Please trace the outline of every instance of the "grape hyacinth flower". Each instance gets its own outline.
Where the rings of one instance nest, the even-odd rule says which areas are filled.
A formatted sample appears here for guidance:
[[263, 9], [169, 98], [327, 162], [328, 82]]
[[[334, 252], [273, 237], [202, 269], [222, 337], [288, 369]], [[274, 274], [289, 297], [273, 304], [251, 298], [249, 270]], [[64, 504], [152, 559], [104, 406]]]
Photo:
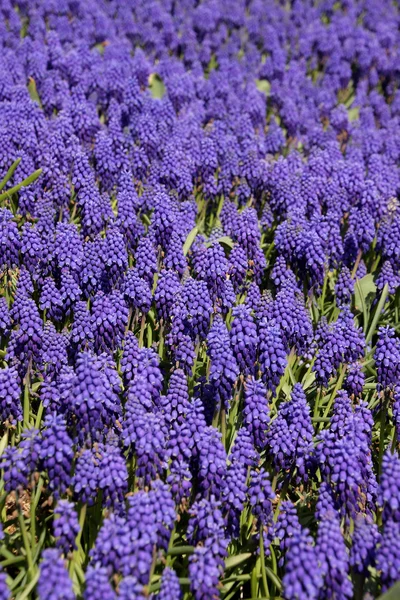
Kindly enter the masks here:
[[300, 532], [294, 534], [293, 539], [287, 553], [285, 573], [282, 582], [283, 584], [284, 596], [287, 600], [298, 600], [306, 597], [311, 600], [313, 599], [317, 600], [323, 585], [323, 581], [321, 571], [318, 565], [318, 558], [316, 550], [312, 543], [312, 539], [307, 529], [303, 528]]
[[239, 366], [240, 372], [246, 375], [250, 375], [254, 374], [256, 360], [257, 340], [257, 329], [253, 319], [248, 308], [242, 305], [233, 309], [233, 320], [230, 334], [232, 349]]
[[138, 366], [139, 350], [139, 346], [138, 341], [136, 337], [132, 331], [127, 331], [125, 338], [125, 342], [123, 348], [121, 360], [121, 370], [126, 388], [130, 383], [134, 378]]
[[6, 298], [1, 296], [0, 301], [0, 339], [8, 337], [11, 328], [12, 322], [11, 317]]
[[383, 510], [382, 518], [384, 523], [390, 520], [395, 520], [396, 522], [400, 522], [400, 504], [398, 491], [400, 482], [400, 459], [396, 453], [392, 454], [388, 449], [383, 456], [382, 461], [382, 471], [379, 484], [378, 497], [378, 504]]
[[221, 557], [221, 552], [216, 554], [212, 540], [207, 540], [204, 546], [197, 546], [193, 555], [191, 555], [189, 562], [189, 572], [191, 584], [191, 589], [195, 600], [206, 600], [210, 598], [219, 598], [219, 580], [223, 572], [223, 567]]
[[[297, 535], [302, 532], [296, 508], [289, 500], [282, 502], [275, 527], [275, 534], [279, 540], [280, 544], [280, 548], [283, 553], [286, 553], [297, 538]], [[284, 561], [282, 556], [282, 558], [279, 563], [281, 567]]]
[[369, 567], [374, 565], [375, 561], [376, 548], [380, 540], [380, 534], [377, 526], [368, 515], [364, 515], [360, 513], [355, 520], [354, 532], [352, 538], [352, 544], [350, 554], [350, 564], [355, 572], [366, 575]]
[[65, 418], [61, 415], [49, 415], [45, 418], [39, 448], [39, 459], [42, 470], [47, 470], [49, 477], [49, 488], [57, 497], [64, 492], [71, 482], [71, 472], [73, 455], [72, 442], [67, 432]]
[[224, 479], [226, 472], [226, 453], [221, 440], [221, 433], [213, 427], [205, 427], [202, 432], [198, 443], [199, 455], [199, 475], [200, 493], [204, 496], [214, 495], [218, 499], [222, 492]]
[[72, 550], [76, 549], [75, 539], [79, 531], [79, 527], [78, 516], [75, 510], [74, 504], [66, 500], [60, 500], [57, 504], [54, 513], [54, 518], [55, 516], [53, 527], [54, 536], [56, 539], [56, 547], [58, 548], [66, 555]]
[[272, 503], [274, 496], [268, 474], [262, 467], [258, 470], [252, 470], [250, 474], [250, 480], [248, 493], [249, 501], [253, 515], [257, 518], [259, 525], [266, 526], [272, 526], [272, 514], [273, 510]]
[[285, 370], [287, 360], [286, 358], [287, 354], [285, 344], [283, 340], [280, 327], [270, 322], [264, 320], [260, 323], [259, 336], [259, 360], [261, 375], [263, 380], [266, 385], [268, 391], [274, 393]]
[[393, 585], [400, 577], [400, 523], [390, 520], [388, 520], [384, 527], [380, 544], [377, 549], [376, 554], [376, 569], [381, 572], [381, 576], [382, 590], [385, 591]]
[[225, 323], [218, 314], [215, 318], [207, 338], [208, 346], [208, 353], [210, 357], [211, 363], [209, 379], [223, 407], [228, 408], [233, 386], [239, 373], [238, 365], [231, 349], [231, 345], [228, 332]]
[[136, 577], [132, 576], [128, 576], [123, 578], [119, 585], [119, 589], [118, 598], [121, 600], [130, 600], [133, 598], [136, 600], [145, 600], [146, 597], [143, 592], [143, 585], [139, 583]]
[[267, 392], [264, 383], [251, 377], [245, 382], [244, 406], [243, 410], [244, 424], [247, 429], [252, 436], [254, 445], [259, 451], [265, 449], [267, 442], [267, 432], [270, 420], [268, 400], [267, 399]]
[[112, 507], [117, 510], [123, 506], [123, 500], [128, 490], [128, 475], [126, 463], [118, 447], [111, 443], [98, 444], [97, 452], [99, 457], [99, 486], [103, 495], [103, 504], [107, 507]]
[[100, 476], [101, 472], [99, 468], [100, 460], [100, 456], [95, 449], [86, 449], [77, 458], [73, 480], [73, 487], [75, 495], [81, 502], [90, 506], [93, 505], [96, 499], [100, 482]]
[[350, 303], [352, 295], [354, 292], [354, 280], [351, 276], [350, 271], [345, 265], [340, 272], [335, 286], [336, 300], [339, 307], [346, 304]]
[[7, 447], [4, 451], [1, 458], [0, 467], [4, 472], [4, 487], [7, 492], [11, 492], [16, 490], [26, 488], [28, 481], [28, 475], [24, 455], [15, 447]]
[[398, 382], [400, 375], [400, 339], [396, 337], [394, 329], [389, 327], [380, 327], [378, 333], [378, 339], [374, 355], [377, 373], [377, 380], [382, 389], [391, 388]]
[[335, 597], [344, 599], [352, 597], [353, 590], [351, 582], [348, 577], [349, 563], [349, 558], [342, 533], [340, 527], [340, 523], [338, 514], [330, 511], [322, 516], [319, 525], [316, 546], [316, 551], [321, 572], [323, 579], [323, 593], [326, 598]]
[[111, 584], [107, 569], [104, 567], [97, 565], [89, 565], [86, 572], [86, 587], [83, 596], [84, 600], [116, 600], [117, 598], [116, 594]]
[[0, 600], [10, 600], [11, 596], [11, 591], [8, 586], [6, 581], [7, 577], [6, 573], [0, 568]]
[[74, 600], [75, 598], [72, 587], [72, 583], [62, 557], [58, 549], [46, 548], [43, 552], [42, 557], [42, 561], [40, 565], [40, 574], [38, 584], [38, 595], [40, 600]]
[[169, 468], [170, 472], [166, 480], [170, 487], [172, 495], [177, 505], [182, 505], [188, 503], [192, 489], [192, 475], [189, 468], [189, 465], [181, 460], [173, 460]]
[[22, 414], [20, 380], [16, 371], [16, 369], [7, 367], [0, 370], [0, 418], [2, 422], [7, 424], [10, 426], [15, 426], [17, 421], [22, 421]]
[[347, 369], [343, 387], [350, 395], [354, 395], [356, 397], [361, 397], [364, 386], [365, 381], [365, 377], [362, 365], [357, 362], [350, 364]]
[[63, 300], [61, 294], [54, 281], [51, 277], [47, 277], [44, 281], [41, 292], [39, 304], [41, 310], [45, 311], [48, 317], [56, 322], [61, 321], [63, 312]]
[[298, 383], [293, 387], [291, 400], [280, 405], [277, 418], [272, 423], [268, 433], [269, 446], [276, 472], [282, 468], [285, 470], [292, 470], [296, 466], [297, 476], [307, 481], [307, 472], [311, 466], [313, 447], [313, 434], [314, 432], [311, 420], [310, 410], [302, 385]]
[[175, 600], [180, 600], [182, 596], [182, 592], [180, 586], [178, 577], [173, 569], [166, 567], [162, 574], [160, 591], [158, 595], [159, 600], [171, 600], [172, 598]]

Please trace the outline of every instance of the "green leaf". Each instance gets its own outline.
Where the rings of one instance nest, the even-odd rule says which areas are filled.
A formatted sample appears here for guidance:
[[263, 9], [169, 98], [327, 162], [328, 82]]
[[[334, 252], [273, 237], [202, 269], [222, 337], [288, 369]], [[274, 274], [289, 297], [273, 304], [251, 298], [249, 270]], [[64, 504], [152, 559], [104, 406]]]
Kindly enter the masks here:
[[242, 554], [231, 556], [228, 557], [225, 562], [225, 568], [228, 569], [233, 568], [241, 564], [247, 560], [252, 556], [252, 553], [242, 553]]
[[106, 47], [107, 43], [103, 42], [102, 42], [95, 44], [93, 47], [93, 49], [97, 50], [101, 55], [103, 55]]
[[358, 310], [362, 311], [363, 303], [367, 306], [371, 305], [372, 299], [370, 296], [376, 293], [376, 287], [373, 278], [373, 274], [368, 274], [361, 279], [357, 280], [357, 284], [355, 287], [355, 305]]
[[282, 589], [282, 584], [280, 578], [273, 572], [271, 568], [266, 565], [265, 567], [266, 573], [271, 580], [279, 591], [280, 590]]
[[25, 187], [37, 180], [40, 175], [41, 175], [42, 171], [42, 169], [37, 169], [36, 171], [31, 174], [31, 175], [15, 186], [6, 191], [2, 194], [0, 194], [0, 201], [4, 200], [10, 197], [15, 193], [19, 191], [22, 187]]
[[41, 571], [37, 570], [34, 576], [21, 594], [21, 595], [18, 596], [18, 600], [24, 600], [29, 598], [30, 594], [35, 587], [39, 579], [40, 572]]
[[198, 232], [198, 229], [196, 225], [190, 232], [187, 237], [183, 246], [183, 254], [186, 256], [192, 245], [195, 239]]
[[223, 236], [221, 237], [216, 239], [216, 240], [209, 241], [204, 244], [208, 247], [212, 245], [214, 243], [220, 243], [226, 246], [231, 249], [233, 248], [234, 243], [232, 239], [228, 236]]
[[151, 222], [151, 221], [150, 217], [146, 214], [142, 214], [141, 219], [144, 225], [149, 226]]
[[28, 88], [28, 89], [31, 99], [38, 103], [41, 108], [42, 106], [41, 101], [37, 89], [35, 80], [31, 77], [29, 77]]
[[383, 594], [379, 596], [377, 600], [398, 600], [400, 597], [400, 582], [397, 582], [387, 591]]
[[369, 313], [365, 299], [361, 288], [358, 280], [356, 280], [355, 289], [355, 293], [357, 297], [356, 300], [356, 304], [355, 308], [359, 310], [363, 313], [363, 328], [365, 332], [366, 330], [367, 324], [369, 320]]
[[153, 98], [156, 98], [161, 99], [165, 95], [166, 89], [164, 84], [162, 80], [159, 76], [158, 74], [151, 74], [149, 77], [149, 87]]
[[21, 162], [21, 158], [17, 158], [13, 163], [0, 183], [0, 191], [4, 188], [7, 183], [11, 178], [13, 174], [20, 163]]
[[264, 79], [259, 79], [257, 80], [256, 81], [256, 86], [258, 90], [267, 96], [270, 94], [271, 85], [270, 82]]
[[356, 106], [358, 107], [354, 107], [348, 110], [348, 116], [350, 123], [359, 119], [360, 107]]
[[218, 66], [217, 60], [215, 55], [213, 53], [207, 67], [207, 73], [208, 73], [213, 70], [216, 70]]
[[389, 291], [388, 283], [386, 283], [382, 291], [380, 299], [376, 308], [374, 316], [366, 338], [367, 343], [371, 340], [374, 334], [380, 317], [384, 308]]
[[306, 390], [315, 382], [315, 372], [311, 371], [312, 372], [308, 373], [304, 381], [302, 381], [303, 389]]
[[177, 556], [189, 554], [193, 554], [195, 550], [195, 546], [184, 545], [182, 546], [178, 546], [168, 549], [167, 554], [170, 556]]

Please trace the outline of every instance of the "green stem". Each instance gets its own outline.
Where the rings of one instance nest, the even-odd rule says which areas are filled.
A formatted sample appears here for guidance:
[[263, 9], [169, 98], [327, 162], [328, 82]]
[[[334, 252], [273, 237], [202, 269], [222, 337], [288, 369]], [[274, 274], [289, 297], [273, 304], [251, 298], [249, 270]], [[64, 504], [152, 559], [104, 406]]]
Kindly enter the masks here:
[[[161, 585], [161, 581], [160, 580], [147, 587], [148, 594], [149, 593], [157, 592], [160, 589]], [[179, 578], [179, 582], [181, 586], [189, 586], [190, 584], [190, 579], [188, 578]]]
[[30, 398], [29, 394], [30, 390], [30, 364], [29, 364], [25, 378], [23, 408], [23, 422], [24, 428], [28, 428], [30, 420]]
[[31, 549], [31, 553], [34, 557], [36, 550], [36, 518], [35, 495], [35, 484], [33, 484], [32, 489], [30, 501], [30, 527]]
[[258, 558], [256, 562], [252, 571], [251, 578], [251, 593], [252, 597], [257, 598], [258, 596], [258, 592], [259, 586], [258, 579], [259, 571], [260, 559]]
[[386, 415], [387, 417], [386, 410], [387, 404], [386, 400], [386, 396], [384, 393], [382, 400], [381, 412], [380, 419], [380, 429], [379, 450], [378, 473], [379, 478], [381, 476], [382, 468], [382, 461], [384, 449], [385, 440], [386, 426]]
[[366, 332], [368, 324], [369, 319], [369, 315], [367, 307], [362, 289], [359, 281], [357, 278], [355, 285], [356, 289], [357, 287], [358, 295], [360, 300], [362, 313], [363, 315], [363, 331]]
[[225, 408], [221, 406], [220, 414], [221, 424], [222, 444], [223, 442], [224, 447], [226, 447], [226, 412]]
[[27, 574], [25, 570], [21, 570], [18, 575], [14, 578], [12, 582], [9, 582], [9, 588], [14, 592], [22, 581], [27, 578]]
[[9, 558], [4, 560], [5, 561], [0, 561], [1, 566], [4, 567], [9, 566], [20, 563], [25, 561], [25, 557], [21, 556], [14, 556], [13, 558]]
[[142, 314], [141, 321], [140, 333], [139, 338], [139, 347], [141, 348], [143, 347], [143, 343], [144, 333], [146, 322], [146, 315], [144, 314]]
[[28, 571], [31, 577], [33, 574], [34, 566], [32, 557], [31, 548], [28, 538], [24, 517], [19, 506], [18, 507], [18, 518], [20, 526], [22, 538], [28, 564]]
[[265, 254], [265, 257], [266, 261], [268, 260], [271, 254], [274, 247], [274, 241], [270, 243], [267, 249], [264, 254]]
[[266, 573], [265, 558], [264, 546], [263, 537], [263, 528], [261, 525], [260, 532], [260, 541], [259, 546], [260, 550], [261, 568], [262, 581], [265, 595], [268, 599], [270, 597], [269, 592]]
[[363, 250], [359, 249], [354, 266], [352, 272], [351, 276], [353, 280], [356, 276], [356, 275], [361, 259], [362, 255], [362, 251]]
[[36, 418], [35, 423], [35, 428], [39, 430], [40, 426], [43, 414], [44, 407], [42, 402], [40, 402]]
[[381, 257], [380, 253], [379, 255], [378, 253], [372, 265], [370, 273], [374, 273], [380, 261]]
[[80, 511], [79, 520], [79, 531], [76, 538], [76, 545], [78, 548], [82, 548], [81, 544], [81, 540], [85, 521], [87, 512], [87, 504], [83, 504]]
[[[272, 564], [272, 571], [275, 575], [276, 574], [278, 569], [277, 564], [277, 562], [275, 552], [273, 545], [272, 543], [270, 546], [270, 553]], [[275, 587], [275, 582], [273, 582], [272, 590], [271, 592], [271, 596], [274, 597], [276, 592]]]
[[7, 428], [3, 436], [0, 441], [0, 456], [1, 456], [8, 444], [9, 431]]
[[389, 289], [387, 282], [383, 289], [378, 305], [377, 305], [373, 320], [366, 336], [366, 345], [370, 342], [373, 336], [378, 322], [385, 304], [388, 295]]
[[319, 403], [322, 391], [322, 387], [318, 388], [317, 394], [315, 402], [313, 417], [315, 419], [318, 417]]
[[161, 324], [159, 330], [159, 338], [158, 353], [160, 357], [161, 361], [162, 360], [164, 351], [164, 328], [163, 324]]
[[40, 476], [39, 480], [34, 497], [34, 510], [36, 511], [39, 501], [41, 493], [43, 486], [43, 481], [41, 477]]
[[274, 513], [274, 517], [273, 518], [275, 524], [277, 520], [280, 510], [281, 503], [282, 503], [285, 498], [287, 491], [289, 487], [290, 481], [293, 474], [293, 468], [289, 474], [288, 472], [287, 478], [284, 484], [280, 493], [277, 505]]
[[166, 553], [170, 556], [174, 556], [189, 555], [193, 554], [195, 550], [194, 546], [187, 545], [183, 545], [181, 546], [177, 546], [167, 550], [169, 551]]
[[324, 308], [325, 298], [327, 286], [329, 272], [328, 270], [325, 274], [323, 285], [322, 293], [320, 299], [320, 306], [321, 314], [325, 313], [324, 312]]
[[[69, 566], [69, 572], [71, 579], [74, 583], [74, 585], [78, 585], [76, 578], [77, 577], [81, 580], [82, 572], [81, 566], [84, 555], [84, 552], [81, 543], [82, 534], [87, 512], [87, 505], [83, 504], [80, 511], [79, 520], [79, 530], [75, 540], [75, 542], [77, 549], [73, 552], [72, 559]], [[84, 581], [84, 574], [83, 579], [82, 584]]]
[[236, 575], [223, 579], [222, 582], [224, 584], [239, 581], [243, 582], [252, 580], [251, 579], [251, 575], [249, 574], [244, 574], [240, 575]]
[[331, 409], [333, 403], [336, 395], [337, 391], [341, 388], [346, 371], [346, 365], [341, 365], [340, 369], [340, 373], [329, 401], [325, 411], [323, 415], [324, 418], [327, 418]]
[[276, 588], [280, 591], [282, 590], [282, 585], [280, 580], [276, 574], [270, 567], [266, 566], [266, 572], [268, 576], [274, 584]]

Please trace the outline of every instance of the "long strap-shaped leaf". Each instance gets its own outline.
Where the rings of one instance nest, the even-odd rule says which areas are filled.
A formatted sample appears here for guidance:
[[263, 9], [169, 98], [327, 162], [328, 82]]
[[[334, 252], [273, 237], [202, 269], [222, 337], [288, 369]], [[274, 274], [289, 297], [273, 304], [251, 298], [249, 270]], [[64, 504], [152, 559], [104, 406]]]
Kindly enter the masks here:
[[2, 194], [0, 194], [0, 202], [8, 198], [18, 191], [23, 187], [25, 187], [29, 185], [38, 179], [42, 172], [41, 168], [35, 171], [29, 176], [21, 182], [15, 186], [6, 191]]
[[10, 167], [2, 181], [0, 183], [0, 191], [3, 189], [12, 176], [21, 161], [21, 158], [17, 158]]
[[377, 600], [398, 600], [400, 597], [400, 582], [396, 582], [390, 589], [380, 596]]

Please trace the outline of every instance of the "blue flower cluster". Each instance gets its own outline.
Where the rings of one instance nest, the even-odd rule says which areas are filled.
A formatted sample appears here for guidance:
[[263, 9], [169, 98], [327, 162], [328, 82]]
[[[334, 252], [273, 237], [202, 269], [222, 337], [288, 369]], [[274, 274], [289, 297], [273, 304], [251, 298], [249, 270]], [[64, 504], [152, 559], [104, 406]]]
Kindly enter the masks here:
[[274, 0], [0, 0], [0, 600], [34, 597], [43, 600], [241, 599], [345, 600], [377, 597], [400, 579], [400, 182], [400, 9], [392, 0], [302, 0], [286, 3]]

